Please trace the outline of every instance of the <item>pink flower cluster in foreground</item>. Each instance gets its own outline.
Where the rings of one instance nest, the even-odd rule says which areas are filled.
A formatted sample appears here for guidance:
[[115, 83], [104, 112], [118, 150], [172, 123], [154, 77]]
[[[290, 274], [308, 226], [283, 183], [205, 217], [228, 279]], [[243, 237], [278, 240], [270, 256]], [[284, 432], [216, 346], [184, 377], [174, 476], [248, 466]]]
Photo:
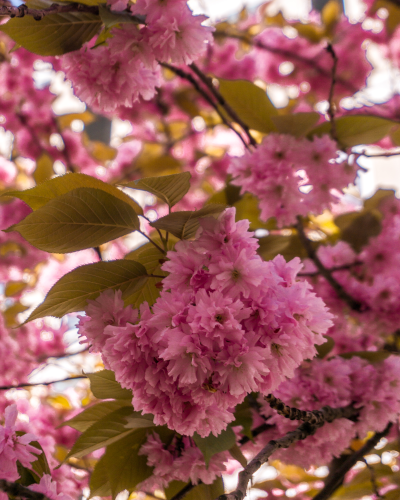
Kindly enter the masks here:
[[[355, 422], [345, 419], [339, 419], [326, 424], [305, 440], [298, 442], [286, 450], [280, 450], [274, 454], [275, 458], [307, 468], [312, 465], [316, 466], [326, 464], [335, 456], [339, 456], [355, 437], [364, 438], [368, 431], [381, 432], [390, 421], [396, 421], [400, 410], [400, 358], [392, 355], [382, 362], [373, 364], [356, 356], [349, 359], [338, 357], [327, 360], [323, 359], [315, 359], [311, 362], [304, 364], [297, 371], [295, 377], [281, 384], [273, 394], [287, 404], [305, 410], [319, 409], [326, 405], [333, 407], [341, 407], [351, 404], [360, 409], [360, 415]], [[298, 424], [279, 415], [265, 403], [264, 411], [267, 416], [272, 415], [268, 422], [277, 426], [264, 437], [267, 440], [286, 433], [294, 429]]]
[[29, 444], [32, 441], [36, 440], [36, 436], [29, 433], [22, 436], [17, 436], [15, 425], [18, 413], [17, 406], [15, 404], [8, 406], [5, 410], [5, 422], [4, 426], [0, 426], [0, 479], [15, 481], [20, 477], [17, 467], [17, 461], [21, 463], [23, 467], [31, 468], [31, 463], [37, 459], [37, 455], [41, 453], [39, 449]]
[[344, 162], [340, 163], [335, 162], [336, 154], [336, 143], [326, 135], [321, 137], [314, 137], [313, 141], [302, 138], [296, 138], [290, 135], [269, 134], [254, 152], [246, 151], [243, 157], [232, 159], [228, 172], [233, 176], [233, 184], [241, 187], [241, 193], [248, 192], [258, 197], [261, 211], [261, 220], [266, 220], [274, 216], [280, 225], [288, 225], [294, 223], [297, 215], [318, 214], [330, 206], [331, 202], [337, 201], [334, 190], [340, 190], [355, 179], [355, 169]]
[[[178, 64], [189, 64], [202, 55], [206, 48], [206, 44], [211, 42], [213, 28], [201, 25], [206, 16], [193, 16], [185, 0], [140, 0], [131, 7], [132, 14], [146, 18], [146, 25], [137, 25], [125, 22], [120, 28], [115, 28], [111, 31], [112, 37], [107, 39], [107, 44], [94, 48], [94, 40], [79, 50], [63, 56], [62, 61], [66, 75], [73, 83], [77, 95], [95, 110], [110, 112], [121, 106], [131, 107], [141, 97], [146, 100], [152, 99], [161, 83], [161, 75], [159, 62], [170, 62]], [[119, 0], [110, 2], [112, 8], [122, 10], [127, 7], [127, 2]]]
[[218, 220], [211, 218], [203, 219], [196, 240], [177, 242], [176, 251], [167, 252], [168, 261], [161, 267], [170, 273], [163, 281], [163, 291], [151, 309], [147, 303], [141, 304], [140, 319], [136, 324], [138, 313], [130, 307], [124, 308], [120, 292], [108, 291], [88, 304], [86, 317], [80, 317], [79, 334], [86, 337], [93, 350], [102, 352], [105, 367], [113, 370], [122, 386], [133, 390], [133, 405], [136, 410], [153, 414], [156, 425], [166, 425], [184, 435], [192, 435], [195, 431], [204, 437], [211, 432], [217, 436], [234, 418], [233, 409], [249, 392], [256, 391], [267, 394], [288, 377], [292, 377], [295, 370], [303, 360], [312, 358], [316, 354], [315, 344], [323, 344], [323, 335], [332, 324], [331, 317], [324, 304], [311, 290], [309, 283], [296, 281], [296, 274], [302, 266], [297, 258], [287, 264], [280, 255], [270, 262], [263, 261], [256, 253], [257, 241], [248, 230], [248, 220], [235, 222], [235, 208], [225, 210]]
[[217, 477], [226, 470], [224, 463], [230, 457], [228, 452], [218, 453], [212, 456], [207, 468], [202, 452], [193, 444], [193, 440], [188, 437], [174, 438], [172, 443], [166, 447], [157, 433], [149, 434], [146, 443], [139, 449], [139, 455], [143, 455], [147, 456], [147, 463], [150, 467], [154, 467], [152, 476], [138, 485], [138, 491], [153, 491], [156, 489], [163, 489], [168, 486], [169, 482], [175, 480], [186, 482], [190, 480], [194, 485], [200, 481], [205, 484], [212, 484]]

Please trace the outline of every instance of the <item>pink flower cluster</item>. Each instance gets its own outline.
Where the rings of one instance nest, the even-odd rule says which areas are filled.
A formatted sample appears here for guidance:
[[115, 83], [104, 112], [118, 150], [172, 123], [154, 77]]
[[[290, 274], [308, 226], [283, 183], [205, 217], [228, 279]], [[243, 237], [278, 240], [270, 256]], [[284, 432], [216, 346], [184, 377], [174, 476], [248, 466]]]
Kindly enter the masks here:
[[176, 246], [176, 251], [167, 252], [168, 261], [161, 267], [170, 273], [163, 281], [163, 291], [151, 309], [145, 302], [140, 308], [140, 320], [136, 325], [137, 311], [124, 307], [120, 292], [107, 292], [88, 305], [86, 317], [80, 317], [79, 333], [91, 343], [93, 350], [101, 352], [106, 367], [112, 369], [121, 385], [133, 391], [133, 405], [136, 410], [153, 414], [156, 425], [167, 425], [181, 434], [190, 435], [197, 431], [203, 438], [211, 432], [217, 436], [234, 418], [233, 409], [249, 392], [256, 391], [266, 394], [275, 388], [287, 377], [291, 377], [302, 361], [315, 355], [315, 345], [324, 343], [323, 335], [331, 325], [330, 314], [321, 300], [312, 293], [308, 283], [295, 281], [301, 265], [298, 258], [287, 264], [280, 255], [270, 262], [263, 261], [256, 253], [258, 244], [248, 231], [248, 220], [235, 222], [235, 208], [226, 210], [218, 219], [208, 218], [202, 220], [200, 229], [194, 241], [181, 241]]
[[157, 433], [149, 434], [146, 443], [139, 449], [139, 455], [143, 455], [147, 456], [147, 463], [150, 467], [154, 467], [153, 474], [150, 478], [144, 481], [137, 486], [137, 490], [148, 491], [153, 491], [157, 489], [163, 489], [168, 486], [169, 482], [174, 480], [186, 482], [190, 480], [194, 485], [200, 481], [205, 484], [210, 484], [225, 471], [225, 467], [224, 463], [228, 458], [229, 454], [226, 452], [216, 454], [211, 458], [207, 468], [202, 452], [194, 445], [192, 438], [186, 437], [174, 438], [172, 443], [168, 446], [164, 445]]
[[[338, 456], [350, 443], [354, 437], [364, 438], [368, 431], [382, 431], [390, 421], [396, 421], [400, 410], [400, 359], [396, 356], [391, 356], [382, 362], [374, 364], [358, 357], [347, 359], [339, 357], [328, 359], [314, 359], [297, 370], [295, 377], [281, 384], [273, 394], [287, 404], [305, 410], [319, 409], [326, 405], [333, 407], [342, 407], [351, 404], [360, 409], [359, 418], [354, 422], [344, 418], [326, 424], [305, 440], [297, 443], [287, 450], [281, 450], [274, 454], [275, 458], [307, 468], [311, 465], [322, 465], [328, 463], [334, 456]], [[275, 425], [273, 436], [285, 434], [297, 426], [299, 422], [293, 422], [279, 415], [265, 403], [264, 413], [272, 418], [268, 422]]]
[[[93, 49], [94, 40], [80, 50], [65, 55], [62, 60], [67, 77], [72, 80], [77, 95], [95, 110], [110, 112], [121, 106], [131, 107], [140, 97], [146, 100], [152, 99], [161, 83], [161, 76], [159, 62], [171, 62], [177, 64], [189, 64], [199, 57], [206, 49], [206, 44], [211, 42], [213, 28], [201, 25], [206, 16], [193, 16], [185, 0], [139, 0], [131, 8], [132, 14], [146, 18], [146, 25], [123, 24], [120, 28], [115, 28], [111, 31], [112, 37], [107, 40], [107, 44]], [[127, 2], [111, 2], [111, 7], [118, 9], [127, 6]]]
[[248, 192], [258, 197], [261, 211], [261, 220], [266, 220], [274, 216], [281, 225], [288, 225], [296, 221], [296, 215], [305, 215], [311, 212], [317, 214], [329, 207], [331, 202], [337, 201], [334, 190], [340, 190], [354, 180], [356, 174], [355, 169], [344, 162], [340, 163], [336, 162], [336, 143], [326, 135], [321, 137], [314, 137], [313, 142], [303, 138], [299, 139], [289, 135], [269, 134], [258, 148], [253, 152], [246, 151], [243, 157], [232, 159], [228, 172], [233, 176], [233, 184], [241, 187], [241, 193]]
[[0, 478], [11, 481], [16, 481], [20, 476], [17, 467], [17, 461], [21, 463], [24, 467], [30, 468], [32, 463], [38, 458], [35, 456], [42, 452], [28, 443], [32, 441], [36, 440], [36, 436], [29, 433], [22, 436], [17, 436], [16, 431], [15, 424], [18, 414], [17, 406], [14, 404], [7, 407], [5, 411], [5, 422], [4, 426], [0, 426]]

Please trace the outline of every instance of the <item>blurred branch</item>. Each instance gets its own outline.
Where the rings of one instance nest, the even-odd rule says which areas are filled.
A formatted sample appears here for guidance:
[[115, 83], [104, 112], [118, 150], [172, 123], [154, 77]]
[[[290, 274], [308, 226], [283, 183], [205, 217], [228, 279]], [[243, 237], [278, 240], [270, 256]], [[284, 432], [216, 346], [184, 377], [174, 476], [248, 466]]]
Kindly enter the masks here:
[[[327, 268], [327, 271], [331, 273], [344, 270], [349, 270], [358, 265], [360, 265], [364, 263], [361, 261], [356, 261], [354, 262], [349, 264], [345, 264], [343, 265], [330, 268]], [[316, 276], [321, 274], [320, 271], [315, 271], [311, 272], [307, 272], [299, 273], [298, 274], [297, 276], [302, 277], [311, 277]]]
[[[237, 489], [233, 492], [221, 495], [217, 500], [243, 500], [246, 495], [248, 484], [254, 475], [263, 464], [267, 462], [271, 455], [280, 448], [287, 448], [292, 444], [305, 439], [309, 436], [313, 435], [319, 427], [323, 426], [328, 419], [323, 419], [313, 425], [308, 422], [303, 423], [296, 429], [287, 433], [286, 435], [276, 440], [271, 440], [248, 464], [239, 474]], [[328, 409], [335, 414], [333, 419], [338, 418], [346, 418], [349, 413], [349, 407], [342, 407], [344, 408]], [[324, 412], [323, 408], [320, 412]], [[356, 411], [352, 408], [352, 412]]]
[[241, 119], [226, 101], [217, 89], [213, 83], [212, 79], [206, 75], [197, 67], [195, 63], [193, 63], [189, 66], [193, 71], [213, 94], [217, 101], [226, 111], [230, 116], [232, 120], [239, 124], [246, 134], [248, 138], [251, 145], [256, 146], [257, 144], [250, 132], [250, 130], [246, 123], [244, 123]]
[[240, 139], [246, 148], [248, 148], [248, 145], [240, 133], [228, 122], [223, 113], [222, 114], [217, 104], [199, 84], [199, 83], [191, 74], [186, 72], [167, 63], [159, 62], [160, 66], [167, 68], [181, 78], [187, 80], [195, 89], [205, 100], [218, 114], [224, 124], [234, 132]]
[[7, 390], [23, 388], [28, 387], [33, 387], [42, 385], [45, 386], [51, 385], [56, 383], [63, 382], [80, 379], [85, 379], [88, 377], [85, 375], [80, 375], [82, 376], [77, 376], [69, 377], [62, 379], [48, 382], [34, 383], [22, 383], [17, 385], [1, 386], [0, 385], [0, 390]]
[[333, 100], [335, 83], [336, 83], [336, 74], [338, 59], [336, 54], [331, 43], [328, 43], [326, 50], [331, 55], [333, 62], [331, 76], [331, 83], [330, 87], [328, 100], [329, 106], [327, 111], [331, 124], [331, 129], [330, 134], [333, 140], [337, 143], [339, 143], [337, 135], [335, 119], [335, 105]]
[[392, 426], [392, 422], [389, 422], [385, 429], [381, 432], [377, 433], [365, 443], [363, 447], [348, 457], [345, 461], [335, 472], [325, 484], [323, 488], [312, 500], [327, 500], [336, 490], [342, 483], [345, 476], [349, 470], [371, 450], [377, 445], [380, 439], [388, 434]]
[[51, 500], [47, 496], [42, 493], [30, 490], [30, 489], [20, 484], [0, 479], [0, 491], [2, 491], [13, 498], [24, 498], [30, 500]]
[[298, 233], [301, 242], [307, 253], [309, 258], [313, 261], [319, 272], [328, 282], [332, 287], [340, 298], [348, 304], [350, 308], [356, 311], [361, 311], [365, 309], [365, 306], [346, 292], [342, 285], [333, 277], [329, 269], [324, 266], [317, 255], [316, 251], [307, 237], [304, 231], [302, 220], [300, 216], [297, 217], [298, 221], [295, 227]]

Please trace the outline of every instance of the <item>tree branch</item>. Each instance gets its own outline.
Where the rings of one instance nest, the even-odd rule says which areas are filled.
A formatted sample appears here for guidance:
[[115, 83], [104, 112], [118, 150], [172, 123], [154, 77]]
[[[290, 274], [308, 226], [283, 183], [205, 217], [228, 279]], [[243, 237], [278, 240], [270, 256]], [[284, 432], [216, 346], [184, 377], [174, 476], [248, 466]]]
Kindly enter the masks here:
[[344, 418], [351, 419], [357, 416], [360, 409], [356, 409], [351, 405], [341, 408], [332, 408], [328, 406], [323, 407], [321, 410], [306, 411], [286, 405], [280, 399], [275, 398], [271, 393], [264, 398], [270, 404], [271, 408], [275, 409], [277, 413], [291, 420], [300, 420], [314, 426], [322, 426], [325, 422], [329, 423], [338, 418]]
[[[217, 500], [243, 500], [246, 494], [248, 484], [252, 477], [263, 464], [267, 462], [271, 455], [280, 448], [287, 448], [292, 444], [300, 440], [304, 440], [309, 436], [314, 434], [319, 427], [323, 426], [325, 422], [332, 421], [336, 418], [346, 418], [349, 413], [349, 407], [335, 409], [329, 408], [329, 412], [333, 412], [331, 421], [326, 418], [318, 420], [320, 421], [313, 425], [308, 422], [303, 423], [296, 429], [287, 433], [286, 435], [276, 440], [271, 440], [249, 463], [239, 474], [237, 489], [233, 492], [221, 495]], [[325, 407], [320, 412], [322, 413], [325, 411]], [[352, 409], [352, 413], [356, 410]]]
[[331, 124], [331, 129], [330, 134], [333, 140], [337, 143], [339, 143], [336, 127], [335, 118], [335, 105], [333, 101], [335, 82], [336, 84], [336, 74], [338, 59], [336, 54], [331, 43], [328, 43], [326, 50], [331, 55], [333, 62], [331, 77], [331, 83], [330, 87], [328, 100], [329, 106], [327, 111]]
[[361, 311], [366, 309], [366, 307], [346, 292], [342, 285], [338, 282], [336, 280], [328, 269], [324, 267], [310, 241], [305, 234], [301, 218], [299, 215], [297, 218], [298, 221], [295, 227], [297, 229], [300, 240], [307, 253], [309, 258], [313, 261], [319, 272], [329, 283], [335, 291], [338, 296], [350, 306], [350, 308], [356, 311]]
[[387, 435], [392, 427], [392, 423], [390, 421], [382, 432], [377, 433], [365, 443], [363, 447], [348, 457], [345, 461], [335, 472], [325, 484], [323, 488], [312, 500], [327, 500], [336, 490], [342, 483], [347, 472], [373, 448], [377, 445], [381, 438]]
[[211, 107], [213, 107], [218, 114], [224, 124], [234, 132], [240, 139], [246, 148], [248, 148], [248, 145], [240, 133], [228, 122], [223, 114], [219, 109], [217, 104], [213, 100], [204, 89], [201, 88], [199, 84], [196, 80], [191, 74], [186, 72], [167, 63], [159, 62], [160, 66], [167, 68], [181, 78], [187, 80], [195, 89], [205, 100]]
[[230, 116], [232, 120], [239, 124], [246, 134], [248, 138], [251, 145], [256, 146], [258, 145], [252, 135], [250, 134], [250, 130], [246, 123], [245, 124], [242, 120], [225, 100], [218, 90], [216, 88], [213, 83], [212, 79], [206, 75], [199, 69], [195, 63], [193, 63], [188, 67], [190, 67], [195, 74], [196, 74], [212, 93], [217, 100], [217, 101], [226, 111]]
[[46, 496], [39, 492], [34, 491], [20, 484], [1, 479], [0, 480], [0, 491], [4, 492], [12, 497], [19, 498], [24, 498], [28, 500], [51, 500]]
[[42, 385], [46, 386], [57, 383], [62, 382], [73, 380], [82, 379], [86, 379], [87, 377], [86, 375], [82, 375], [80, 376], [68, 377], [64, 379], [54, 381], [38, 383], [22, 383], [17, 385], [1, 386], [0, 385], [0, 390], [6, 390], [17, 389], [27, 387], [33, 387]]
[[[339, 266], [337, 266], [327, 269], [328, 272], [331, 273], [344, 270], [349, 270], [358, 265], [360, 265], [364, 263], [361, 261], [356, 261], [350, 264], [346, 264]], [[321, 274], [320, 271], [313, 271], [315, 272], [310, 272], [298, 273], [297, 276], [302, 277], [310, 277], [317, 276]]]

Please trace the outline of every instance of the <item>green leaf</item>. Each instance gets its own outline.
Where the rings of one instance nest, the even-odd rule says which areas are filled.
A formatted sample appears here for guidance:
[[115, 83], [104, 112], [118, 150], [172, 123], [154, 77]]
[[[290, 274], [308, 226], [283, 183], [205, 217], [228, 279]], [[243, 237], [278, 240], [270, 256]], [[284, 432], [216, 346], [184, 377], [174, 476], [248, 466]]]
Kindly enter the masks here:
[[[104, 417], [118, 409], [125, 406], [132, 407], [130, 399], [124, 400], [102, 402], [86, 409], [69, 420], [65, 421], [61, 426], [67, 425], [81, 432], [85, 431], [92, 425]], [[117, 390], [123, 390], [120, 386]], [[130, 395], [132, 394], [128, 391]]]
[[315, 346], [317, 351], [317, 357], [321, 359], [324, 358], [331, 352], [335, 345], [335, 342], [332, 337], [331, 337], [327, 335], [324, 336], [327, 340], [324, 344]]
[[[392, 121], [387, 119], [374, 116], [362, 115], [352, 115], [339, 118], [335, 120], [336, 134], [339, 141], [344, 147], [350, 147], [362, 144], [371, 144], [379, 141], [389, 134], [391, 130], [394, 126], [398, 126], [398, 123]], [[309, 132], [309, 136], [312, 137], [316, 135], [320, 136], [331, 133], [331, 122], [325, 122]]]
[[16, 197], [28, 204], [34, 211], [45, 205], [50, 201], [77, 188], [86, 187], [91, 188], [100, 189], [118, 198], [126, 203], [130, 204], [137, 214], [143, 215], [143, 209], [131, 198], [118, 188], [88, 175], [79, 173], [70, 173], [48, 180], [33, 188], [22, 191], [9, 191], [0, 196]]
[[[96, 450], [110, 445], [126, 437], [132, 432], [132, 428], [126, 428], [127, 419], [134, 411], [132, 406], [130, 407], [124, 407], [117, 410], [104, 417], [87, 429], [77, 440], [68, 454], [66, 459], [70, 457], [80, 458]], [[155, 425], [147, 419], [142, 419], [144, 424], [140, 427], [146, 428]]]
[[287, 262], [297, 256], [302, 258], [306, 258], [307, 254], [297, 234], [293, 234], [288, 236], [272, 234], [261, 238], [259, 238], [259, 246], [258, 252], [264, 260], [271, 260], [279, 254], [283, 256]]
[[203, 217], [219, 215], [226, 207], [222, 205], [210, 204], [197, 211], [187, 211], [175, 212], [167, 215], [150, 224], [154, 228], [165, 230], [171, 233], [179, 239], [187, 239], [194, 236], [199, 226], [199, 219]]
[[243, 402], [237, 405], [234, 412], [235, 420], [229, 425], [233, 426], [231, 427], [240, 425], [243, 429], [242, 433], [251, 439], [253, 438], [251, 430], [253, 423], [253, 413], [247, 397]]
[[139, 228], [140, 224], [137, 214], [130, 205], [111, 195], [102, 190], [93, 188], [78, 188], [49, 202], [44, 206], [29, 214], [25, 219], [5, 230], [6, 232], [17, 231], [32, 245], [41, 250], [54, 253], [68, 253], [97, 246], [125, 235]]
[[350, 359], [356, 356], [360, 358], [364, 359], [371, 363], [379, 363], [383, 361], [393, 354], [393, 353], [386, 351], [356, 351], [352, 352], [348, 352], [340, 354], [341, 358]]
[[105, 5], [99, 5], [99, 14], [102, 21], [106, 29], [111, 29], [109, 28], [114, 27], [117, 25], [125, 23], [138, 24], [138, 19], [134, 17], [127, 12], [113, 12], [108, 9]]
[[188, 172], [182, 172], [184, 173], [163, 176], [159, 177], [150, 177], [141, 179], [123, 184], [124, 186], [149, 192], [161, 199], [171, 207], [181, 200], [188, 191], [190, 187], [191, 174]]
[[381, 230], [380, 213], [376, 210], [367, 211], [366, 209], [360, 212], [354, 212], [342, 214], [335, 218], [334, 223], [340, 228], [340, 238], [351, 245], [351, 246], [357, 253], [361, 251], [363, 247], [367, 244], [370, 238], [378, 235]]
[[[161, 270], [162, 263], [164, 262], [166, 257], [164, 253], [160, 252], [152, 243], [148, 243], [126, 255], [125, 259], [131, 260], [132, 259], [144, 265], [149, 275], [150, 274], [165, 276], [169, 274], [165, 271]], [[135, 308], [139, 308], [140, 304], [145, 301], [151, 306], [155, 303], [160, 294], [160, 289], [156, 287], [156, 284], [160, 282], [160, 278], [149, 278], [142, 284], [141, 288], [131, 295], [126, 297], [125, 301], [125, 305], [131, 305]], [[171, 251], [178, 240], [174, 237], [171, 234], [168, 241], [167, 249]], [[153, 240], [162, 247], [162, 243], [160, 239], [155, 239]]]
[[51, 474], [47, 458], [42, 447], [39, 442], [35, 441], [30, 441], [30, 445], [42, 451], [42, 452], [37, 458], [34, 462], [31, 463], [31, 467], [36, 474], [41, 478], [44, 474]]
[[104, 456], [104, 461], [108, 475], [113, 498], [119, 493], [124, 490], [133, 491], [137, 484], [151, 476], [154, 470], [147, 465], [147, 457], [144, 455], [138, 455], [138, 451], [147, 439], [148, 429], [138, 429], [127, 435], [123, 440], [108, 446]]
[[37, 185], [38, 184], [49, 179], [54, 175], [53, 164], [53, 159], [46, 153], [42, 153], [42, 155], [37, 159], [35, 172], [34, 170], [33, 175], [34, 179]]
[[224, 493], [224, 490], [222, 478], [218, 477], [211, 485], [201, 484], [196, 486], [185, 496], [185, 500], [214, 500]]
[[231, 449], [236, 443], [236, 436], [231, 427], [229, 427], [220, 433], [217, 437], [212, 434], [204, 438], [200, 437], [196, 432], [193, 437], [193, 438], [197, 446], [203, 454], [207, 467], [212, 456], [223, 451]]
[[292, 135], [296, 137], [304, 137], [316, 124], [320, 118], [321, 114], [314, 112], [305, 112], [303, 113], [297, 113], [285, 115], [278, 115], [271, 118], [276, 128], [279, 133], [288, 134]]
[[96, 35], [102, 24], [100, 17], [91, 13], [79, 12], [71, 12], [46, 15], [42, 20], [38, 21], [31, 16], [25, 16], [21, 18], [16, 17], [10, 20], [6, 23], [0, 26], [0, 30], [5, 33], [18, 44], [33, 53], [45, 56], [51, 56], [60, 55], [80, 49], [82, 45]]
[[115, 379], [115, 375], [113, 371], [109, 370], [102, 370], [87, 375], [90, 381], [90, 387], [94, 396], [99, 399], [103, 399], [132, 400], [132, 393], [130, 390], [122, 388], [119, 383]]
[[267, 95], [266, 91], [247, 80], [229, 80], [219, 79], [219, 92], [228, 104], [249, 128], [265, 133], [276, 131], [276, 127], [273, 122], [271, 117], [279, 114]]
[[107, 497], [112, 495], [111, 488], [109, 481], [108, 471], [107, 466], [105, 462], [105, 457], [104, 454], [96, 464], [94, 469], [90, 477], [90, 484], [89, 482], [90, 490], [90, 498], [95, 496], [102, 497]]
[[229, 452], [233, 458], [239, 462], [242, 466], [242, 467], [246, 467], [247, 465], [247, 460], [243, 454], [240, 448], [236, 443], [234, 446], [232, 446], [229, 450]]
[[63, 276], [49, 291], [43, 303], [38, 306], [30, 315], [26, 322], [46, 316], [54, 316], [59, 318], [68, 313], [82, 311], [86, 308], [88, 300], [94, 300], [103, 292], [108, 289], [120, 289], [123, 293], [123, 298], [130, 295], [142, 286], [144, 280], [148, 279], [145, 267], [141, 264], [137, 262], [125, 260], [117, 260], [115, 261], [94, 263], [81, 266]]

